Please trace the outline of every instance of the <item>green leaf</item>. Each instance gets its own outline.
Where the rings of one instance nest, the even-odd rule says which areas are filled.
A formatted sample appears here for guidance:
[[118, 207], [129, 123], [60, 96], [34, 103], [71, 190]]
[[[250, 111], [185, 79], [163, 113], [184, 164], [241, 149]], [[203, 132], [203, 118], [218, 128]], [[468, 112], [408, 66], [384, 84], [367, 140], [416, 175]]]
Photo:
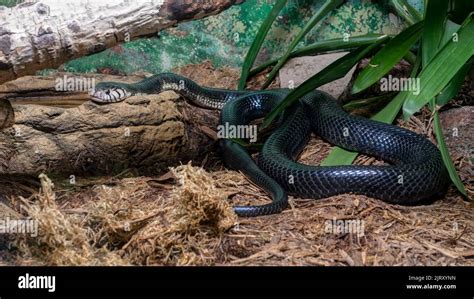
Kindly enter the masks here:
[[284, 100], [277, 105], [267, 116], [264, 121], [262, 126], [266, 127], [281, 113], [288, 107], [309, 92], [320, 86], [332, 81], [336, 80], [345, 76], [356, 63], [369, 54], [381, 44], [382, 40], [380, 40], [368, 46], [361, 47], [336, 60], [318, 73], [304, 82], [298, 87], [290, 92]]
[[472, 57], [458, 72], [443, 90], [436, 98], [436, 104], [440, 106], [446, 105], [458, 92], [461, 88], [464, 82], [465, 78], [467, 74], [471, 69], [473, 65], [473, 61]]
[[428, 66], [428, 64], [438, 51], [444, 32], [444, 26], [447, 15], [449, 0], [427, 0], [426, 10], [424, 24], [425, 22], [422, 39], [422, 67]]
[[447, 169], [452, 182], [453, 182], [456, 187], [463, 195], [467, 197], [467, 194], [463, 184], [459, 176], [458, 175], [454, 165], [451, 158], [445, 142], [443, 133], [441, 127], [438, 111], [435, 111], [434, 116], [434, 129], [439, 148], [442, 156], [443, 161]]
[[412, 95], [410, 91], [402, 91], [408, 95], [407, 101], [403, 105], [404, 118], [407, 119], [419, 110], [441, 91], [458, 72], [474, 53], [474, 47], [471, 46], [474, 44], [474, 24], [471, 13], [457, 32], [457, 39], [451, 39], [436, 55], [420, 74], [420, 92], [416, 95]]
[[404, 30], [398, 35], [389, 41], [384, 48], [377, 52], [370, 62], [361, 72], [357, 77], [354, 83], [352, 90], [353, 93], [357, 93], [369, 87], [376, 82], [392, 69], [409, 51], [412, 45], [418, 40], [422, 33], [423, 29], [423, 22], [419, 22]]
[[[403, 103], [406, 99], [406, 96], [398, 93], [396, 97], [385, 107], [379, 112], [370, 119], [374, 120], [379, 121], [386, 123], [392, 123], [398, 114], [401, 108]], [[354, 161], [358, 154], [357, 152], [348, 151], [339, 147], [335, 147], [325, 159], [321, 162], [321, 166], [349, 165]], [[421, 64], [421, 56], [419, 55], [416, 60], [411, 72], [410, 77], [415, 77]]]
[[[452, 29], [456, 27], [447, 22], [447, 12], [449, 5], [449, 1], [445, 0], [435, 1], [431, 0], [427, 2], [426, 10], [425, 25], [422, 42], [422, 50], [423, 66], [426, 67], [437, 53], [439, 48], [445, 45], [450, 32], [452, 36]], [[434, 112], [434, 131], [442, 158], [448, 172], [451, 180], [460, 192], [465, 196], [467, 195], [462, 182], [458, 175], [451, 158], [445, 142], [439, 118], [439, 114], [435, 106], [436, 102], [444, 105], [455, 95], [462, 85], [465, 76], [469, 70], [472, 62], [472, 57], [470, 63], [466, 63], [454, 76], [438, 97], [434, 97], [429, 100], [430, 109]]]
[[331, 150], [330, 154], [320, 163], [320, 166], [330, 166], [347, 165], [351, 165], [354, 160], [355, 160], [359, 153], [357, 152], [348, 151], [344, 149], [339, 147], [335, 147], [335, 148]]
[[[448, 103], [457, 93], [462, 86], [463, 82], [473, 63], [472, 57], [469, 62], [464, 65], [453, 78], [443, 90], [436, 98], [436, 105], [442, 106]], [[448, 42], [453, 38], [453, 34], [457, 32], [461, 26], [447, 19], [444, 28], [443, 37], [441, 38], [440, 47], [444, 46]]]
[[343, 108], [344, 110], [349, 111], [360, 108], [366, 107], [370, 105], [378, 102], [383, 101], [389, 98], [391, 98], [395, 96], [396, 92], [391, 92], [389, 93], [380, 95], [368, 98], [353, 100], [344, 105]]
[[[343, 38], [332, 39], [319, 42], [299, 49], [294, 51], [290, 54], [289, 58], [305, 56], [311, 56], [331, 51], [345, 51], [352, 50], [361, 46], [367, 45], [371, 44], [380, 40], [386, 41], [390, 37], [388, 35], [374, 34], [368, 34], [359, 36], [351, 37], [347, 40]], [[270, 60], [250, 71], [249, 76], [254, 75], [262, 71], [268, 67], [277, 63], [281, 58]]]
[[413, 65], [415, 64], [416, 60], [416, 55], [412, 53], [414, 52], [408, 51], [404, 56], [403, 58], [408, 62]]
[[258, 54], [268, 32], [272, 24], [276, 18], [279, 14], [281, 10], [286, 4], [287, 0], [278, 0], [275, 4], [267, 17], [260, 28], [247, 54], [242, 67], [241, 76], [239, 82], [238, 89], [243, 90], [245, 86], [250, 70]]
[[461, 26], [461, 25], [455, 23], [447, 19], [445, 24], [445, 28], [441, 42], [440, 47], [442, 47], [453, 38], [453, 34], [457, 32]]
[[412, 25], [416, 23], [421, 21], [423, 19], [420, 13], [405, 0], [392, 0], [390, 3], [394, 8], [397, 12], [399, 16], [403, 17], [409, 25]]
[[262, 88], [264, 89], [269, 86], [271, 82], [274, 78], [282, 66], [286, 63], [292, 52], [297, 45], [306, 34], [324, 17], [332, 10], [344, 2], [343, 0], [329, 0], [315, 13], [300, 31], [290, 44], [285, 53], [279, 60], [276, 66], [272, 68], [272, 70], [267, 77], [267, 79]]
[[[422, 39], [422, 66], [426, 67], [431, 60], [437, 53], [445, 30], [444, 26], [447, 15], [449, 0], [443, 0], [435, 1], [425, 0], [425, 28]], [[430, 109], [435, 110], [435, 98], [431, 98], [429, 102]]]

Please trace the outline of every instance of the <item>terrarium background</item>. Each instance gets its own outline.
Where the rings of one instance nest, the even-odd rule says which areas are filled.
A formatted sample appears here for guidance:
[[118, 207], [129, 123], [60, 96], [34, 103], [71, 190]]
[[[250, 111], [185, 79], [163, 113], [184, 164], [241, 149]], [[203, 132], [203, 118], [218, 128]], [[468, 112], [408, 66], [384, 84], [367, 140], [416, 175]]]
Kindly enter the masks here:
[[[205, 60], [211, 60], [215, 67], [229, 66], [239, 68], [260, 26], [272, 8], [274, 1], [268, 0], [247, 0], [242, 4], [231, 7], [218, 15], [199, 20], [179, 24], [174, 28], [163, 30], [154, 38], [142, 39], [129, 42], [97, 54], [71, 61], [64, 66], [64, 71], [84, 73], [98, 72], [128, 74], [139, 71], [154, 73], [165, 72], [183, 65], [200, 63]], [[328, 18], [313, 29], [299, 46], [308, 45], [320, 40], [342, 37], [345, 32], [353, 36], [369, 33], [377, 33], [394, 34], [399, 32], [403, 26], [402, 20], [389, 12], [388, 1], [356, 1], [348, 1], [336, 10], [330, 13]], [[317, 9], [322, 6], [323, 1], [301, 0], [290, 0], [272, 27], [257, 59], [256, 64], [282, 54], [288, 44]], [[0, 5], [14, 6], [19, 0], [0, 0]], [[421, 0], [408, 2], [419, 9], [423, 6]]]

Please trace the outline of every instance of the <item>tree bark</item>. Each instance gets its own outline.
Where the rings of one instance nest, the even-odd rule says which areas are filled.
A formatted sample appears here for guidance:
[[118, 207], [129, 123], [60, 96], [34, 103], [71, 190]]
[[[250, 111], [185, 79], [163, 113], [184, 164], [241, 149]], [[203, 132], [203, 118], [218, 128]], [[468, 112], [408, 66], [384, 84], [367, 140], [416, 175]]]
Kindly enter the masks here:
[[122, 42], [153, 35], [162, 29], [172, 26], [178, 22], [195, 19], [218, 13], [234, 4], [240, 4], [245, 0], [215, 0], [209, 1], [175, 0], [105, 0], [98, 1], [87, 0], [39, 0], [34, 3], [26, 2], [12, 8], [0, 7], [0, 84], [7, 81], [23, 76], [33, 74], [38, 70], [49, 68], [56, 68], [65, 62], [73, 59], [105, 50]]
[[[0, 119], [0, 123], [10, 123], [9, 127], [3, 128], [0, 132], [0, 174], [22, 174], [37, 175], [42, 172], [70, 175], [87, 174], [106, 174], [115, 173], [131, 168], [140, 170], [144, 173], [156, 173], [180, 162], [185, 163], [192, 159], [202, 159], [211, 151], [214, 144], [215, 129], [218, 122], [218, 111], [206, 110], [189, 105], [174, 92], [165, 92], [159, 95], [135, 96], [117, 104], [101, 105], [90, 102], [87, 93], [55, 91], [55, 83], [59, 76], [49, 77], [24, 77], [0, 86], [0, 102], [11, 101], [14, 112], [14, 122], [10, 113], [8, 120]], [[97, 80], [131, 82], [140, 80], [141, 77], [125, 77], [96, 75]]]

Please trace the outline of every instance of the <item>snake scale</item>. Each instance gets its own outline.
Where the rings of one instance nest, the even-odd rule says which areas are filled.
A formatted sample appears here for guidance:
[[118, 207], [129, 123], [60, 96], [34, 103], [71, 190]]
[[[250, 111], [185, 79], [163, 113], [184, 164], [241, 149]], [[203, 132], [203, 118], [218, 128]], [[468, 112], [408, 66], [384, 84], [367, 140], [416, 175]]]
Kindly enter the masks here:
[[[272, 202], [264, 205], [256, 206], [235, 206], [234, 211], [240, 216], [255, 216], [279, 213], [288, 206], [287, 194], [305, 198], [317, 199], [345, 193], [361, 194], [380, 199], [386, 202], [397, 204], [412, 205], [430, 201], [443, 194], [449, 184], [449, 177], [438, 148], [423, 136], [399, 127], [347, 114], [329, 94], [315, 90], [300, 98], [297, 104], [289, 108], [280, 119], [278, 126], [267, 139], [256, 162], [245, 148], [231, 139], [220, 139], [219, 142], [225, 164], [230, 167], [242, 171], [246, 176], [270, 195]], [[188, 78], [171, 73], [163, 73], [145, 79], [137, 83], [129, 84], [114, 82], [100, 82], [91, 94], [91, 99], [95, 102], [104, 104], [122, 101], [135, 94], [155, 94], [167, 90], [173, 90], [200, 107], [221, 110], [220, 123], [232, 126], [247, 125], [270, 112], [289, 93], [288, 89], [276, 89], [260, 91], [238, 91], [203, 87]], [[349, 165], [345, 166], [312, 166], [299, 163], [295, 161], [309, 140], [312, 131], [330, 143], [352, 151], [356, 151], [385, 160], [390, 164], [378, 166]]]

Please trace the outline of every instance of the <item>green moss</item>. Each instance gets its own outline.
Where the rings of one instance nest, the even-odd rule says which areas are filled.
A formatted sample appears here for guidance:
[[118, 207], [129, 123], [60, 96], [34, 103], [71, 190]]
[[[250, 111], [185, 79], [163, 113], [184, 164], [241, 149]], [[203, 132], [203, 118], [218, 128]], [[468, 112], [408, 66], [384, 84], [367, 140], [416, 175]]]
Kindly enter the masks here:
[[21, 0], [0, 0], [0, 6], [12, 7], [16, 5], [25, 2]]

